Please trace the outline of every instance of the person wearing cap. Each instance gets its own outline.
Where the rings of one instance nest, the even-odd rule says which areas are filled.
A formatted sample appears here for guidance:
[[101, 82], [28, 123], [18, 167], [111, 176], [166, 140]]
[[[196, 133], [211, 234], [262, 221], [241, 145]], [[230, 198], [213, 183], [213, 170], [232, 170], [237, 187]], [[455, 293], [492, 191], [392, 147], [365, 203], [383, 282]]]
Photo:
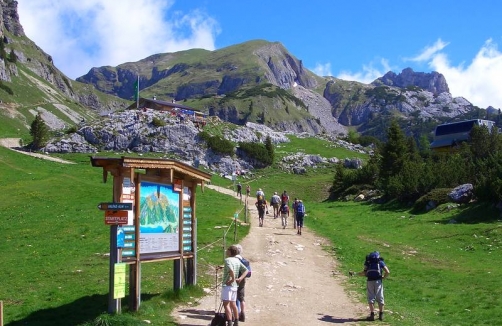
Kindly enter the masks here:
[[357, 273], [353, 272], [349, 272], [350, 277], [355, 275], [367, 277], [367, 298], [370, 312], [370, 316], [366, 319], [373, 322], [375, 319], [374, 305], [375, 301], [378, 303], [379, 311], [378, 319], [382, 322], [383, 318], [385, 301], [384, 300], [384, 291], [383, 280], [387, 278], [390, 273], [389, 269], [378, 251], [375, 251], [366, 257], [363, 271]]
[[260, 187], [256, 193], [256, 196], [257, 198], [261, 196], [264, 198], [265, 198], [265, 195], [261, 188]]

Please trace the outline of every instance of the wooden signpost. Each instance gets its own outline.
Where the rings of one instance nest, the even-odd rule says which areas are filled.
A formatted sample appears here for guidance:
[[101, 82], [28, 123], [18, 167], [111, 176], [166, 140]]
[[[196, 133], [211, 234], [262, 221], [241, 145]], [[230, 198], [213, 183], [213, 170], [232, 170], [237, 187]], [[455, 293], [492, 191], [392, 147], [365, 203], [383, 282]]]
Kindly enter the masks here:
[[[103, 171], [103, 182], [107, 181], [108, 174], [113, 175], [113, 192], [112, 201], [99, 203], [97, 208], [104, 211], [105, 222], [110, 228], [109, 300], [108, 313], [121, 313], [121, 298], [123, 294], [118, 286], [122, 287], [123, 273], [119, 273], [118, 268], [129, 267], [129, 306], [132, 311], [139, 311], [141, 292], [141, 262], [173, 261], [173, 286], [176, 291], [183, 286], [183, 277], [187, 285], [197, 284], [197, 225], [195, 205], [196, 188], [199, 184], [203, 191], [205, 183], [210, 181], [211, 175], [179, 161], [172, 160], [128, 157], [114, 158], [91, 157], [92, 167], [101, 167]], [[164, 209], [164, 205], [171, 205], [170, 209], [159, 215], [155, 212]], [[146, 224], [142, 224], [140, 217], [141, 205], [146, 205], [142, 218]], [[172, 214], [173, 211], [178, 213], [165, 220], [165, 214]], [[148, 209], [149, 205], [160, 205], [154, 210]], [[160, 221], [152, 227], [152, 222]], [[140, 229], [145, 229], [144, 235]]]

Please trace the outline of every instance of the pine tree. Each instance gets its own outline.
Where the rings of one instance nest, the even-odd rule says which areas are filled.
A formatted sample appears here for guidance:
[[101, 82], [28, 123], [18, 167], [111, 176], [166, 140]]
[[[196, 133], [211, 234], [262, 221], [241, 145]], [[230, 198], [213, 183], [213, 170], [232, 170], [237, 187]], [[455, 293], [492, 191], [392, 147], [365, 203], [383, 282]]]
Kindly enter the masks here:
[[32, 138], [31, 148], [35, 149], [39, 149], [46, 145], [46, 143], [49, 138], [49, 130], [47, 126], [43, 120], [41, 116], [41, 114], [38, 114], [33, 122], [31, 123], [30, 134]]
[[275, 154], [273, 144], [270, 136], [267, 136], [265, 143], [265, 147], [267, 150], [268, 154], [270, 158], [270, 162], [273, 163]]
[[391, 183], [394, 190], [397, 186], [395, 183], [397, 177], [402, 171], [409, 154], [407, 141], [403, 132], [400, 128], [397, 121], [393, 120], [387, 132], [387, 142], [382, 146], [379, 172], [381, 187], [384, 192], [392, 197], [393, 196], [392, 191], [389, 192]]

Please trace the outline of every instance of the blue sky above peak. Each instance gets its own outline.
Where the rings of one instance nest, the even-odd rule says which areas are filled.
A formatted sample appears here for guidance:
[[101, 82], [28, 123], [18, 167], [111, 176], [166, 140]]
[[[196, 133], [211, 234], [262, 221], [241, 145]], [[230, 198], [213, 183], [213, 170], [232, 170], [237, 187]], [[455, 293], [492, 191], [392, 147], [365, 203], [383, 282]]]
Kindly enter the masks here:
[[465, 0], [426, 0], [411, 2], [399, 0], [376, 1], [372, 0], [344, 1], [321, 0], [313, 2], [282, 0], [267, 1], [203, 0], [184, 1], [180, 0], [20, 0], [18, 4], [20, 19], [26, 34], [53, 58], [55, 65], [72, 79], [87, 73], [91, 68], [137, 61], [153, 54], [199, 48], [214, 50], [255, 39], [280, 42], [309, 69], [322, 76], [329, 76], [369, 83], [391, 70], [397, 73], [408, 67], [421, 72], [437, 71], [445, 76], [453, 96], [463, 96], [473, 104], [483, 108], [490, 106], [502, 109], [502, 54], [497, 47], [502, 41], [502, 21], [498, 15], [502, 10], [502, 2], [495, 0], [485, 0], [481, 3]]

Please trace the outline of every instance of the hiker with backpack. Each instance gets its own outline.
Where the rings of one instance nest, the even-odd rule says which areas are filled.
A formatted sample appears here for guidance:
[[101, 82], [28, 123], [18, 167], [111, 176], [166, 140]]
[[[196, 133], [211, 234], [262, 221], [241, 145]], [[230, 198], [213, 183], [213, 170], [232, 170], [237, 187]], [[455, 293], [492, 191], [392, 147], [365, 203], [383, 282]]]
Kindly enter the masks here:
[[265, 213], [268, 212], [268, 206], [264, 196], [258, 196], [255, 206], [256, 206], [258, 211], [259, 225], [261, 227], [263, 226], [264, 218]]
[[298, 199], [299, 198], [295, 198], [293, 204], [292, 203], [293, 213], [293, 224], [295, 230], [297, 227], [297, 222], [296, 217], [297, 213]]
[[275, 218], [279, 217], [279, 210], [281, 199], [278, 195], [277, 192], [274, 192], [274, 194], [271, 198], [270, 203], [273, 208], [274, 219]]
[[281, 204], [279, 211], [280, 211], [282, 224], [284, 230], [287, 226], [287, 220], [289, 216], [289, 207], [288, 205], [283, 203], [284, 204]]
[[289, 196], [286, 191], [287, 190], [284, 190], [281, 196], [281, 204], [289, 204]]
[[[234, 245], [230, 246], [226, 251], [227, 259], [225, 257], [222, 284], [221, 297], [226, 317], [226, 326], [238, 326], [238, 311], [236, 303], [237, 297], [238, 286], [244, 279], [248, 273], [246, 266], [236, 257], [238, 254], [238, 248]], [[236, 319], [232, 319], [234, 315]]]
[[257, 197], [263, 196], [261, 197], [265, 197], [265, 195], [262, 189], [260, 187], [256, 193], [257, 200], [259, 198]]
[[238, 321], [245, 322], [245, 287], [247, 278], [251, 277], [252, 271], [251, 273], [251, 268], [250, 264], [248, 260], [242, 257], [242, 245], [238, 244], [234, 246], [236, 246], [238, 250], [238, 254], [234, 257], [237, 257], [243, 264], [247, 268], [248, 272], [245, 278], [240, 281], [238, 286], [237, 295], [237, 301], [239, 304], [240, 309]]
[[297, 234], [301, 235], [302, 233], [303, 224], [305, 213], [305, 207], [302, 201], [303, 200], [298, 200], [296, 211]]
[[379, 309], [379, 320], [383, 320], [384, 298], [384, 294], [383, 279], [387, 278], [390, 272], [383, 259], [378, 251], [374, 251], [366, 256], [366, 259], [364, 265], [364, 270], [358, 273], [348, 272], [351, 276], [355, 275], [367, 277], [367, 298], [370, 311], [370, 315], [367, 319], [371, 321], [375, 320], [374, 303], [377, 302]]
[[237, 196], [239, 196], [242, 200], [242, 186], [240, 182], [237, 185]]

